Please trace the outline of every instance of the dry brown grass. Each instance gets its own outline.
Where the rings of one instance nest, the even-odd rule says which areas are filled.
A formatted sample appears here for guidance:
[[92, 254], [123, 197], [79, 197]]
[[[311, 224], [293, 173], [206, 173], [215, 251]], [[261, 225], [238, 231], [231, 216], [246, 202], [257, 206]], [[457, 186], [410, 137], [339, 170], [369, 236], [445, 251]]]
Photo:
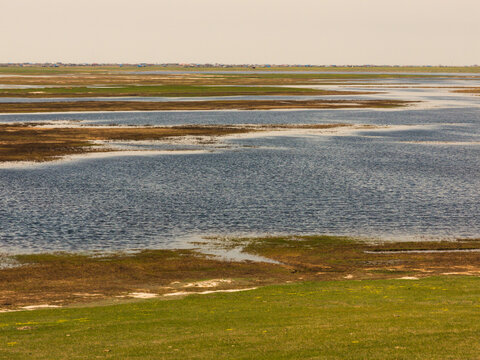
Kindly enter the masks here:
[[396, 100], [229, 100], [227, 101], [178, 101], [160, 102], [126, 101], [93, 101], [59, 102], [31, 103], [0, 103], [0, 113], [20, 113], [43, 112], [75, 112], [98, 111], [163, 111], [178, 110], [182, 111], [199, 110], [261, 110], [284, 109], [349, 109], [372, 108], [391, 108], [405, 106], [412, 102]]
[[44, 161], [53, 160], [61, 156], [98, 151], [108, 151], [107, 147], [103, 149], [92, 148], [92, 141], [97, 140], [159, 140], [167, 138], [185, 136], [217, 136], [254, 131], [254, 129], [229, 126], [187, 126], [165, 127], [87, 127], [55, 128], [34, 126], [28, 125], [0, 125], [0, 161]]
[[469, 94], [480, 95], [480, 88], [469, 88], [467, 89], [459, 89], [454, 91], [454, 92], [461, 93], [465, 93]]
[[215, 125], [159, 127], [48, 127], [34, 124], [5, 124], [0, 126], [0, 162], [11, 161], [47, 161], [56, 159], [63, 156], [90, 152], [111, 151], [108, 147], [92, 147], [94, 140], [130, 140], [134, 141], [147, 140], [163, 140], [178, 137], [192, 136], [197, 137], [214, 137], [258, 131], [294, 129], [326, 129], [349, 126], [345, 124], [320, 124], [298, 125], [265, 125], [261, 126], [247, 125], [239, 126]]
[[286, 238], [277, 237], [241, 240], [240, 243], [246, 244], [246, 251], [279, 261], [283, 264], [301, 268], [308, 274], [315, 272], [323, 278], [333, 280], [342, 278], [347, 274], [351, 274], [358, 278], [373, 278], [404, 274], [419, 276], [442, 274], [446, 272], [462, 272], [480, 275], [480, 252], [428, 252], [432, 250], [480, 250], [480, 239], [451, 241], [396, 242], [378, 243], [364, 242], [349, 238], [322, 236], [306, 236], [302, 237]]
[[171, 283], [213, 278], [234, 278], [238, 280], [233, 287], [259, 285], [275, 282], [290, 274], [288, 270], [271, 264], [244, 262], [227, 262], [210, 259], [186, 250], [151, 250], [132, 255], [118, 254], [99, 258], [70, 254], [18, 256], [20, 262], [25, 262], [24, 266], [8, 269], [0, 270], [0, 308], [9, 308], [45, 302], [59, 304], [101, 300], [132, 292], [152, 291], [160, 294], [174, 291], [178, 285]]
[[46, 77], [34, 76], [15, 76], [0, 78], [0, 83], [7, 85], [33, 85], [62, 86], [107, 85], [111, 86], [122, 85], [307, 85], [317, 82], [310, 79], [300, 78], [267, 78], [251, 76], [225, 76], [218, 74], [171, 74], [149, 75], [141, 75], [112, 74], [108, 75], [54, 75]]
[[[387, 279], [408, 276], [422, 277], [454, 273], [458, 274], [480, 276], [480, 252], [404, 253], [399, 250], [466, 249], [480, 249], [480, 240], [425, 242], [374, 244], [348, 238], [324, 236], [278, 237], [243, 239], [229, 239], [237, 246], [245, 246], [245, 251], [262, 255], [280, 261], [280, 264], [223, 261], [209, 258], [188, 250], [146, 250], [136, 254], [114, 254], [98, 257], [75, 254], [53, 254], [23, 255], [15, 257], [23, 266], [0, 270], [0, 308], [11, 309], [24, 305], [47, 303], [60, 305], [81, 302], [89, 302], [112, 298], [131, 292], [150, 292], [162, 294], [178, 291], [197, 291], [194, 287], [185, 287], [186, 282], [209, 279], [232, 279], [231, 283], [220, 285], [222, 289], [284, 283], [288, 281], [363, 279]], [[377, 251], [392, 250], [398, 250], [385, 255]]]

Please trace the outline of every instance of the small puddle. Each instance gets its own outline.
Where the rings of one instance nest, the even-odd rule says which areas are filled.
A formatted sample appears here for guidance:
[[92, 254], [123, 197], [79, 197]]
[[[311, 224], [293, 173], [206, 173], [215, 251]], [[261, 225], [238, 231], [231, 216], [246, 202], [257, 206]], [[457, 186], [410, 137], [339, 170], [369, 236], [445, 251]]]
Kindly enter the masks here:
[[244, 252], [242, 247], [237, 247], [230, 249], [224, 249], [209, 247], [204, 247], [200, 248], [196, 248], [197, 252], [207, 255], [211, 255], [218, 259], [226, 261], [245, 261], [262, 262], [276, 264], [282, 264], [275, 260], [267, 258], [262, 256], [251, 254]]

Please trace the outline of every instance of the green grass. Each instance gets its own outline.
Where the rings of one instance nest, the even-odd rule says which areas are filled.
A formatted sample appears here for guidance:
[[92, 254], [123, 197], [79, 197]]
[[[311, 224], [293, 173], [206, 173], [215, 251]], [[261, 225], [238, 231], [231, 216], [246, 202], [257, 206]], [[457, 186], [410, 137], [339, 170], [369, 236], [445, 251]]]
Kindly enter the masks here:
[[169, 97], [182, 96], [228, 96], [251, 95], [287, 95], [291, 94], [296, 95], [319, 95], [331, 93], [326, 91], [305, 88], [258, 86], [253, 87], [241, 86], [203, 86], [181, 85], [159, 85], [155, 86], [120, 86], [104, 88], [86, 87], [75, 86], [71, 87], [49, 87], [37, 89], [4, 89], [0, 90], [0, 96], [33, 96], [37, 97], [74, 96], [165, 96]]
[[473, 277], [435, 277], [417, 281], [397, 280], [311, 282], [261, 288], [253, 291], [227, 294], [197, 295], [177, 300], [153, 300], [106, 306], [42, 310], [0, 314], [0, 359], [91, 359], [100, 358], [123, 359], [381, 359], [478, 359], [480, 348], [478, 337], [480, 329], [480, 279]]

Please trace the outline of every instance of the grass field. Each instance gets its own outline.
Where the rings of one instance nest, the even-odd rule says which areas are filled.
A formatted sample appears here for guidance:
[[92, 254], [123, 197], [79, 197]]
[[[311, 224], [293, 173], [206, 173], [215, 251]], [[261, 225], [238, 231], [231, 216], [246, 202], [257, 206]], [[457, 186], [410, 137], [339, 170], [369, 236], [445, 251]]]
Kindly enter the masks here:
[[0, 89], [0, 97], [101, 97], [124, 96], [152, 96], [173, 97], [226, 96], [259, 95], [340, 95], [363, 94], [365, 92], [345, 91], [334, 91], [318, 90], [305, 88], [271, 87], [213, 86], [173, 85], [158, 85], [156, 86], [129, 86], [107, 87], [49, 87], [37, 89]]
[[[339, 74], [335, 73], [317, 74], [313, 73], [297, 74], [293, 73], [281, 74], [270, 73], [262, 74], [255, 73], [241, 74], [205, 74], [188, 72], [175, 74], [138, 74], [122, 73], [106, 74], [102, 73], [94, 74], [49, 74], [5, 76], [0, 76], [0, 85], [20, 85], [57, 86], [65, 88], [72, 86], [89, 86], [128, 87], [133, 85], [138, 86], [223, 86], [255, 86], [259, 87], [272, 86], [321, 85], [344, 85], [353, 84], [358, 85], [360, 80], [385, 79], [439, 77], [439, 75], [397, 74], [386, 75], [382, 74]], [[476, 79], [478, 77], [467, 77], [457, 76], [456, 78]], [[30, 92], [42, 91], [42, 89], [35, 89]], [[253, 95], [255, 88], [248, 91]], [[8, 91], [4, 94], [16, 93]], [[109, 90], [104, 88], [104, 93]], [[226, 89], [221, 89], [224, 93]]]
[[380, 280], [309, 282], [266, 287], [255, 290], [228, 294], [195, 295], [175, 300], [150, 300], [115, 305], [26, 311], [0, 314], [0, 359], [264, 359], [478, 359], [480, 351], [478, 336], [480, 329], [480, 280], [476, 277], [435, 277], [419, 280]]
[[[437, 72], [430, 68], [419, 68], [414, 71], [396, 68], [395, 72], [384, 68], [360, 68], [353, 70], [320, 68], [297, 73], [293, 67], [286, 71], [278, 72], [268, 70], [261, 72], [243, 69], [239, 72], [232, 71], [225, 73], [223, 68], [214, 69], [207, 73], [201, 73], [202, 69], [173, 69], [158, 67], [144, 68], [148, 71], [133, 71], [138, 69], [132, 68], [127, 71], [123, 68], [94, 67], [41, 68], [0, 67], [0, 84], [5, 88], [0, 90], [1, 96], [27, 96], [31, 97], [54, 96], [185, 96], [212, 95], [284, 95], [317, 94], [322, 95], [335, 94], [330, 90], [297, 89], [292, 86], [330, 85], [370, 85], [372, 80], [400, 80], [429, 78], [470, 79], [479, 80], [480, 74], [475, 68], [439, 68]], [[29, 86], [45, 86], [45, 89], [14, 89], [20, 85]], [[350, 89], [338, 94], [347, 94], [353, 90]], [[148, 72], [149, 70], [168, 70], [157, 72]], [[291, 88], [278, 88], [285, 85]], [[255, 89], [247, 87], [255, 85]], [[448, 75], [442, 74], [449, 71]], [[209, 85], [210, 89], [204, 88]]]
[[[280, 263], [232, 262], [215, 259], [187, 250], [153, 250], [132, 254], [113, 254], [93, 257], [80, 254], [38, 254], [13, 256], [11, 260], [21, 266], [0, 269], [0, 301], [3, 310], [16, 310], [27, 304], [57, 304], [64, 307], [29, 311], [0, 312], [0, 359], [346, 359], [478, 359], [480, 322], [480, 255], [478, 251], [480, 244], [478, 238], [453, 241], [387, 242], [328, 236], [293, 236], [256, 238], [213, 238], [208, 240], [226, 249], [241, 246], [245, 252], [269, 257]], [[123, 294], [133, 291], [145, 291], [158, 297], [148, 300], [138, 300]], [[199, 283], [219, 279], [231, 280], [223, 285], [208, 285], [211, 294], [195, 294], [206, 287]], [[215, 294], [215, 290], [247, 289], [237, 292]]]

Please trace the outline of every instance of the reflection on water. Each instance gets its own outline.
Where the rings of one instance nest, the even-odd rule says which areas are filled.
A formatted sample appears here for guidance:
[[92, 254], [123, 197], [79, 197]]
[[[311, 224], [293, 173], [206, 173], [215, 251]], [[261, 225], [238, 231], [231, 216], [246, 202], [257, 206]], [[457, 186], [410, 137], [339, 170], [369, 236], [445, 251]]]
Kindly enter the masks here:
[[341, 136], [317, 136], [299, 135], [228, 140], [236, 145], [230, 149], [216, 149], [210, 153], [107, 158], [14, 169], [0, 169], [0, 251], [95, 250], [185, 246], [186, 239], [208, 234], [326, 233], [397, 238], [430, 236], [447, 237], [472, 237], [480, 235], [480, 108], [471, 106], [421, 110], [299, 111], [187, 112], [15, 115], [1, 116], [1, 121], [82, 120], [86, 123], [155, 124], [326, 123], [385, 124], [399, 126], [387, 131], [370, 130]]

